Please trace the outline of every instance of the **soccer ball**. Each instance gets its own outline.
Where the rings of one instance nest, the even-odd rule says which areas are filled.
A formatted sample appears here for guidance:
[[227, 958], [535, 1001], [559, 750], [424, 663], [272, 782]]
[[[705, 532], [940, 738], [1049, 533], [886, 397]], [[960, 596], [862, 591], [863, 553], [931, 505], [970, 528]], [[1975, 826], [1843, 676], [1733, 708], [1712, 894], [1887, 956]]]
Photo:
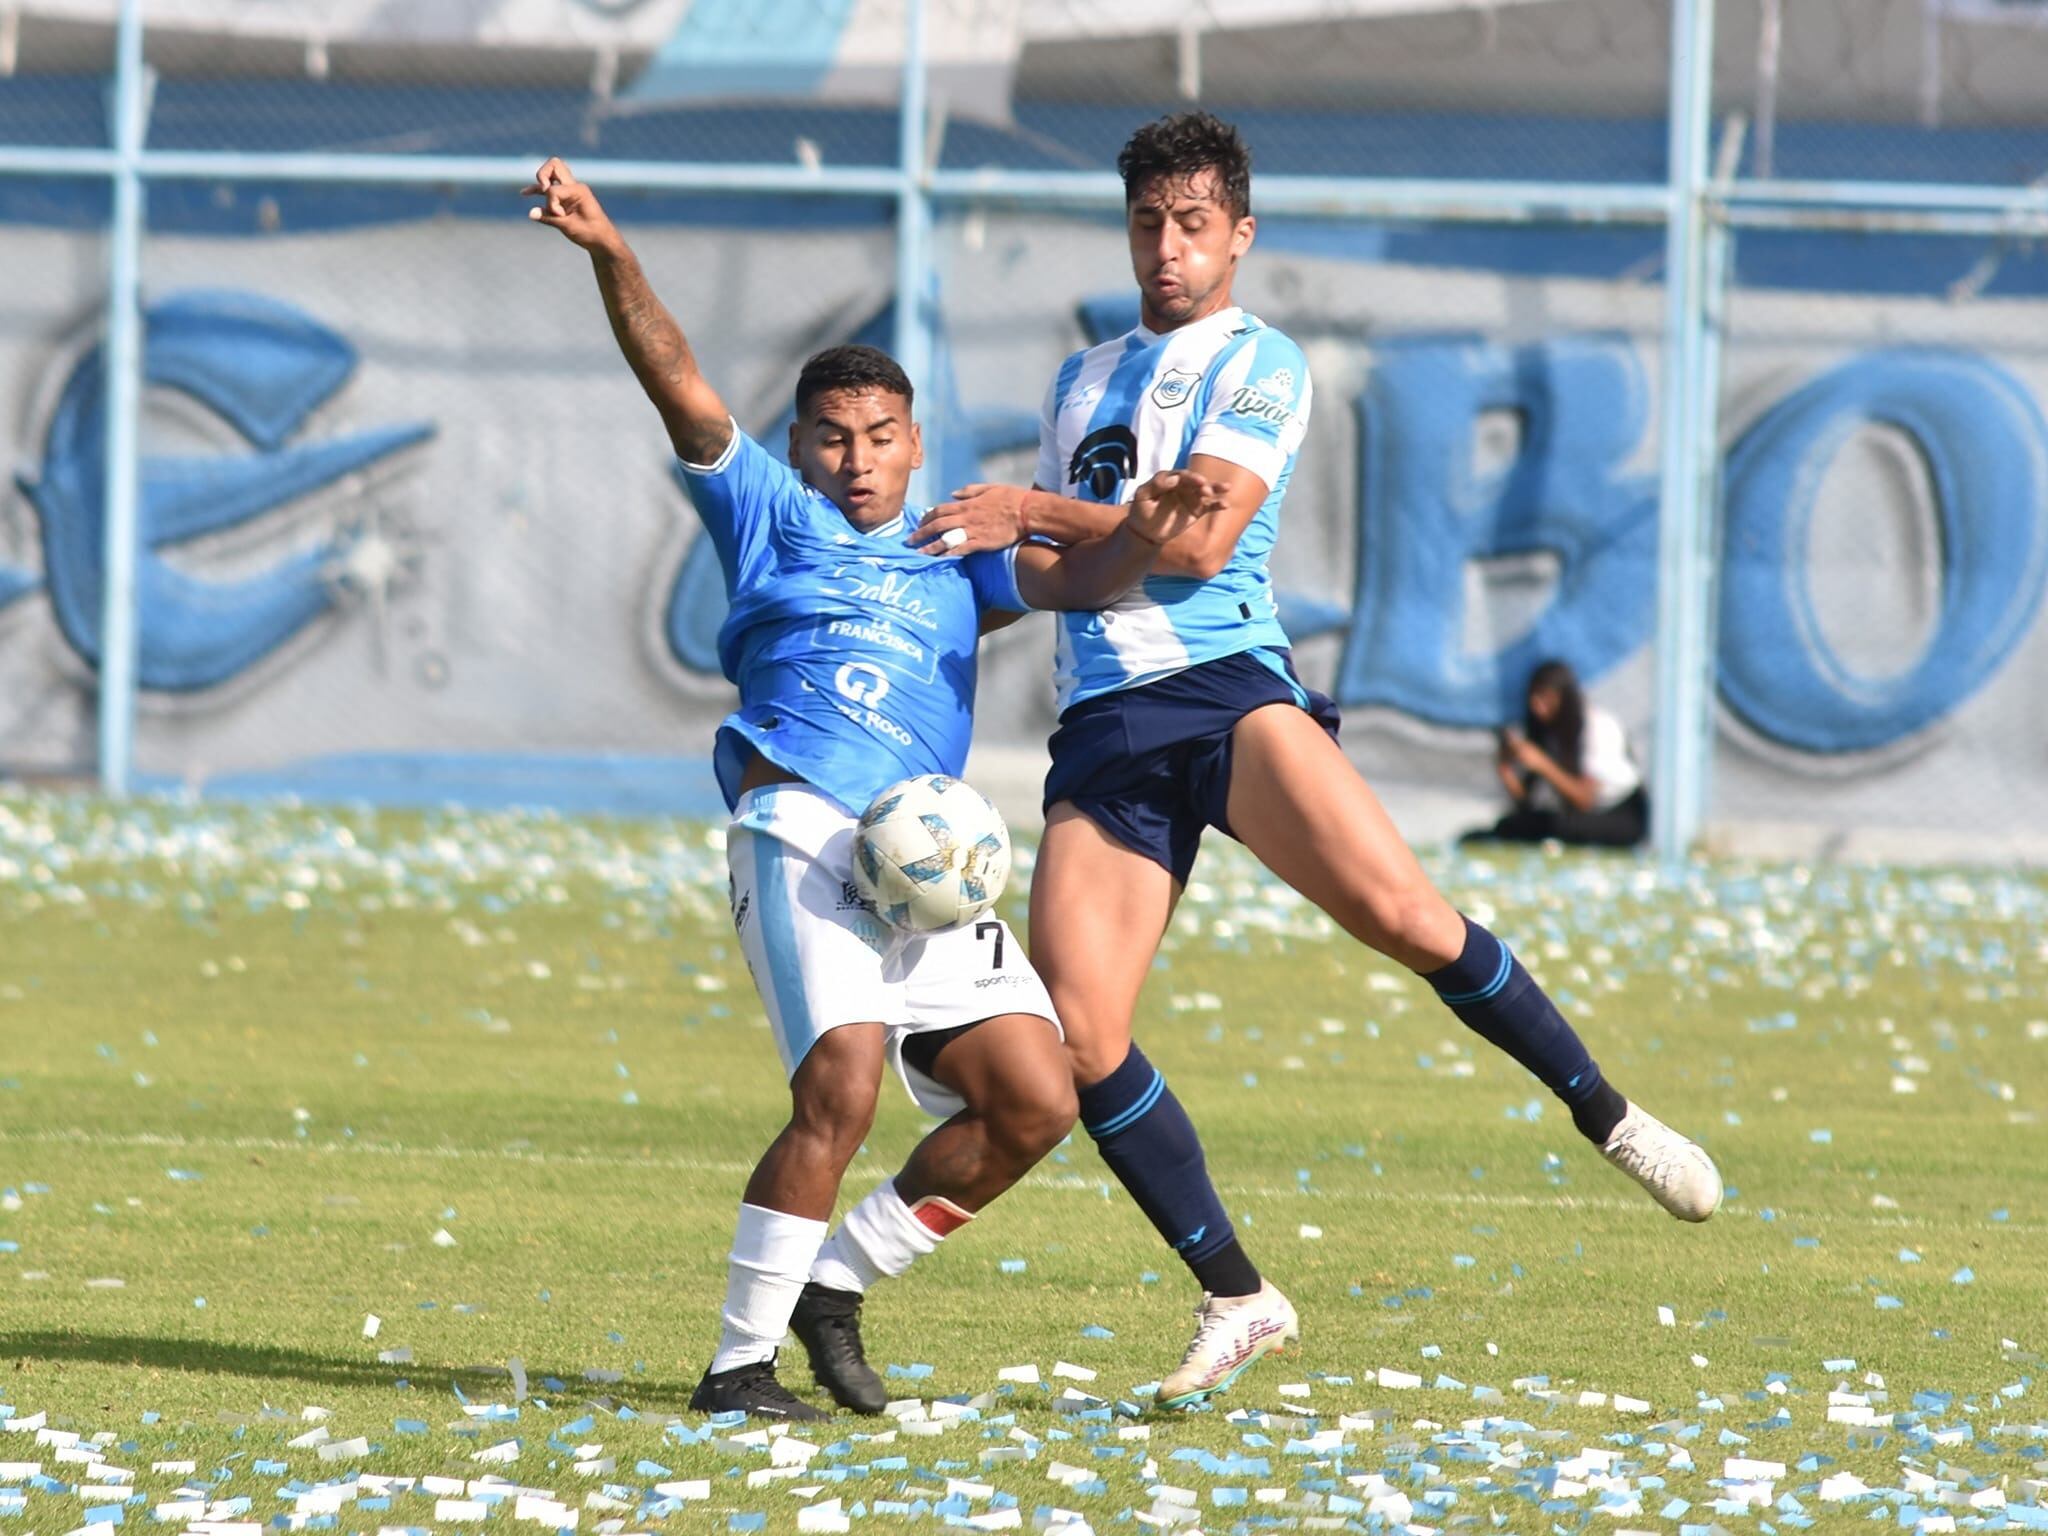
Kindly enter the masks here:
[[966, 782], [944, 775], [925, 775], [898, 782], [880, 794], [859, 821], [854, 840], [853, 877], [860, 894], [889, 924], [911, 933], [935, 932], [969, 922], [990, 908], [1002, 893], [1010, 869], [1011, 849], [1006, 826], [992, 802]]

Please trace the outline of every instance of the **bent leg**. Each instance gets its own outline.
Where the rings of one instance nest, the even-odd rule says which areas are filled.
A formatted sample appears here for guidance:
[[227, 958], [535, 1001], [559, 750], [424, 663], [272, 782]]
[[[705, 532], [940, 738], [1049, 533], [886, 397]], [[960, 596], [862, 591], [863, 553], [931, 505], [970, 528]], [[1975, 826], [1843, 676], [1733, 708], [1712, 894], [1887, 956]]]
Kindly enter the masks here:
[[1011, 1013], [953, 1031], [923, 1070], [966, 1101], [967, 1107], [927, 1134], [899, 1172], [862, 1199], [823, 1246], [811, 1271], [812, 1282], [836, 1291], [863, 1293], [880, 1279], [900, 1275], [1024, 1175], [1071, 1130], [1076, 1114], [1074, 1089], [1058, 1035], [1048, 1019]]
[[1455, 909], [1441, 896], [1367, 784], [1323, 728], [1299, 708], [1275, 704], [1246, 715], [1233, 732], [1227, 807], [1229, 830], [1275, 874], [1312, 901], [1356, 939], [1423, 975], [1456, 960], [1463, 943], [1463, 926]]
[[915, 1061], [916, 1070], [962, 1098], [967, 1106], [925, 1137], [898, 1176], [882, 1182], [850, 1211], [816, 1256], [792, 1322], [808, 1351], [815, 1377], [843, 1407], [878, 1413], [888, 1400], [887, 1388], [868, 1364], [860, 1330], [861, 1297], [881, 1278], [900, 1275], [1010, 1186], [1068, 1133], [1075, 1118], [1075, 1095], [1067, 1064], [1052, 1020], [1035, 1015], [1007, 1014], [922, 1038], [935, 1048]]
[[1423, 976], [1462, 1022], [1528, 1069], [1567, 1105], [1581, 1134], [1601, 1146], [1627, 1111], [1626, 1100], [1606, 1082], [1575, 1031], [1500, 940], [1459, 914], [1434, 887], [1371, 790], [1320, 725], [1298, 709], [1277, 705], [1248, 714], [1235, 730], [1228, 800], [1229, 828], [1276, 874], [1323, 909], [1351, 935]]
[[933, 1059], [931, 1075], [966, 1101], [968, 1108], [929, 1134], [913, 1153], [894, 1183], [910, 1205], [936, 1196], [965, 1211], [976, 1212], [1014, 1184], [1071, 1131], [1077, 1114], [1076, 1091], [1059, 1035], [1047, 1019], [1015, 1013], [988, 1020], [949, 1041]]
[[792, 1116], [757, 1164], [742, 1198], [751, 1204], [818, 1221], [829, 1219], [844, 1171], [865, 1141], [875, 1117], [884, 1058], [884, 1029], [879, 1023], [842, 1025], [827, 1031], [810, 1049], [791, 1080]]
[[792, 1115], [750, 1177], [740, 1210], [729, 1266], [721, 1342], [709, 1369], [713, 1376], [775, 1358], [821, 1244], [841, 1178], [872, 1126], [883, 1061], [883, 1030], [880, 1024], [858, 1024], [831, 1029], [812, 1046], [791, 1082]]
[[1225, 1297], [1249, 1296], [1260, 1290], [1260, 1273], [1245, 1254], [1209, 1176], [1197, 1133], [1184, 1108], [1131, 1038], [1131, 1017], [1179, 891], [1168, 869], [1115, 839], [1078, 807], [1064, 801], [1050, 812], [1031, 889], [1031, 953], [1059, 1012], [1077, 1085], [1081, 1120], [1105, 1162], [1207, 1293]]
[[1084, 1090], [1112, 1075], [1130, 1050], [1133, 1012], [1179, 893], [1171, 874], [1160, 864], [1121, 843], [1071, 803], [1063, 802], [1050, 811], [1030, 891], [1030, 947], [1034, 966], [1050, 992], [1061, 1023], [1075, 1082]]

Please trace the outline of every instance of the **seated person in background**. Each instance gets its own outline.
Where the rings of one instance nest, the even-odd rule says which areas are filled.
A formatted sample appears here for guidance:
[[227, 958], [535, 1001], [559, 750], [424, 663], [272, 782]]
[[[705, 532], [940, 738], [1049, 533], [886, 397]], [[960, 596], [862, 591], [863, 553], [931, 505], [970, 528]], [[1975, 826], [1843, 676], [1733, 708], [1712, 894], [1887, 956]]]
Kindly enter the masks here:
[[1528, 684], [1524, 731], [1500, 730], [1496, 769], [1515, 807], [1490, 828], [1468, 833], [1461, 841], [1540, 842], [1550, 840], [1579, 845], [1634, 847], [1646, 839], [1649, 817], [1647, 796], [1624, 729], [1615, 715], [1588, 702], [1570, 666], [1554, 659], [1537, 666]]

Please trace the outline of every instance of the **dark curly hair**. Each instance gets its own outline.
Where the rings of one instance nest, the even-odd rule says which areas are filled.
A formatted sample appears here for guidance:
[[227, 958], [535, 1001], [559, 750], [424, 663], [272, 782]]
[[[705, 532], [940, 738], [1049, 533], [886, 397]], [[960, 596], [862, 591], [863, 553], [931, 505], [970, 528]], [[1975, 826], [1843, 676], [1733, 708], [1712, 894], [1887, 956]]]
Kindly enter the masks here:
[[1539, 663], [1526, 685], [1529, 697], [1546, 690], [1556, 691], [1559, 701], [1557, 710], [1550, 723], [1539, 721], [1532, 710], [1525, 712], [1524, 731], [1528, 739], [1545, 749], [1566, 770], [1575, 775], [1583, 772], [1585, 705], [1583, 691], [1573, 669], [1565, 661], [1553, 659]]
[[1175, 113], [1144, 125], [1134, 133], [1118, 155], [1117, 166], [1125, 187], [1127, 207], [1161, 177], [1180, 184], [1206, 170], [1214, 172], [1221, 199], [1235, 221], [1250, 214], [1251, 154], [1235, 127], [1202, 110]]
[[806, 416], [818, 396], [836, 391], [877, 389], [901, 396], [907, 408], [915, 403], [913, 385], [900, 365], [884, 351], [866, 345], [840, 345], [816, 353], [804, 363], [795, 388], [795, 407], [799, 417]]

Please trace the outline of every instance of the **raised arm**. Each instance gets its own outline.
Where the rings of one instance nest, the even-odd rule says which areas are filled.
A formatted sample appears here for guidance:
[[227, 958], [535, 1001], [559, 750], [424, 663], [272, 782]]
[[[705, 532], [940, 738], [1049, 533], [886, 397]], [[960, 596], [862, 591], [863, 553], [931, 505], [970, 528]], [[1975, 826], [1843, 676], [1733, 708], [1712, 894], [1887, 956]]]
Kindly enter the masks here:
[[531, 219], [561, 231], [571, 242], [589, 252], [600, 292], [618, 347], [663, 421], [676, 452], [686, 463], [711, 464], [730, 443], [733, 429], [729, 409], [702, 375], [682, 330], [652, 289], [631, 248], [603, 210], [592, 189], [578, 181], [563, 159], [550, 157], [521, 195], [542, 199], [528, 211]]
[[1116, 514], [1113, 525], [1099, 536], [1091, 536], [1058, 549], [1038, 542], [1022, 545], [1015, 556], [1018, 592], [1034, 609], [1093, 610], [1112, 603], [1151, 570], [1159, 568], [1179, 544], [1198, 535], [1224, 505], [1220, 486], [1202, 476], [1182, 470], [1161, 472], [1139, 487], [1129, 505], [1097, 510]]

